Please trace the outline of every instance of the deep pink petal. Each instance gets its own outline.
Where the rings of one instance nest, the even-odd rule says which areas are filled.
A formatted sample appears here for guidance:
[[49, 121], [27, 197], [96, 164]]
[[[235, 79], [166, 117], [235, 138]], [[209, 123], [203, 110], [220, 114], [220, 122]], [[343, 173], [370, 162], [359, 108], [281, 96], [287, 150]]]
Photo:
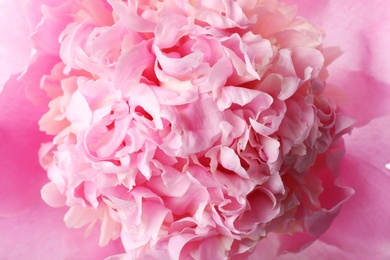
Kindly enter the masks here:
[[41, 143], [45, 141], [45, 135], [39, 131], [37, 122], [43, 113], [43, 111], [35, 107], [27, 99], [25, 94], [23, 85], [12, 78], [6, 85], [0, 96], [0, 179], [1, 188], [0, 189], [0, 216], [8, 216], [32, 208], [41, 201], [40, 194], [40, 189], [47, 180], [46, 174], [39, 164], [38, 159], [38, 152]]

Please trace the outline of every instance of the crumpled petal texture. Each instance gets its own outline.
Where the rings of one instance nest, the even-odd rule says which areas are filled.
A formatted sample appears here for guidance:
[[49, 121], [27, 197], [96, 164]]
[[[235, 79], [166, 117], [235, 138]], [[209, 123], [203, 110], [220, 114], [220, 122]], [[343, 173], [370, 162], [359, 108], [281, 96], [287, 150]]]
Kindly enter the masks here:
[[[41, 166], [46, 170], [50, 181], [41, 190], [42, 198], [52, 207], [68, 206], [64, 218], [67, 228], [87, 227], [87, 233], [100, 229], [99, 245], [104, 246], [119, 238], [126, 252], [111, 259], [240, 259], [265, 246], [272, 245], [274, 251], [267, 253], [299, 252], [326, 231], [343, 204], [352, 194], [352, 189], [342, 187], [338, 177], [342, 169], [350, 169], [342, 163], [344, 144], [341, 136], [350, 131], [353, 121], [342, 113], [353, 111], [355, 105], [338, 97], [333, 86], [329, 88], [327, 67], [341, 52], [336, 48], [322, 46], [324, 33], [306, 20], [296, 16], [296, 9], [274, 0], [242, 1], [169, 1], [68, 0], [64, 1], [26, 1], [22, 7], [36, 12], [29, 18], [30, 42], [33, 49], [29, 65], [20, 78], [27, 86], [27, 95], [36, 103], [50, 107], [39, 121], [40, 130], [53, 138], [42, 146], [39, 153]], [[361, 113], [357, 123], [363, 124], [380, 112]], [[352, 84], [339, 80], [337, 72], [331, 80], [347, 91]], [[326, 236], [317, 243], [325, 243], [332, 250], [332, 235]], [[19, 64], [13, 72], [22, 71]], [[360, 75], [354, 70], [347, 75]], [[373, 82], [371, 78], [363, 76], [367, 82]]]

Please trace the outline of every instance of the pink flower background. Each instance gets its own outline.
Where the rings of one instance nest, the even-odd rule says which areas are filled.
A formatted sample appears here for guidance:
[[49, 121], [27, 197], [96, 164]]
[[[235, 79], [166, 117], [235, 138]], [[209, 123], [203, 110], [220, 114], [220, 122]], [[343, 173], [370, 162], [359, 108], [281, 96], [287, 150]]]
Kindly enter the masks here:
[[[326, 31], [325, 46], [340, 46], [344, 53], [329, 68], [328, 90], [345, 113], [357, 121], [356, 127], [350, 135], [344, 135], [346, 153], [341, 164], [339, 185], [354, 188], [355, 193], [343, 206], [341, 211], [327, 231], [313, 244], [299, 252], [276, 256], [278, 248], [283, 245], [287, 251], [295, 247], [291, 242], [286, 247], [281, 237], [271, 234], [259, 244], [252, 259], [261, 256], [265, 259], [390, 259], [390, 204], [388, 200], [389, 195], [390, 173], [384, 166], [390, 162], [390, 117], [390, 53], [387, 49], [390, 42], [390, 17], [389, 13], [390, 3], [384, 0], [364, 1], [296, 1], [288, 0], [287, 4], [297, 4], [298, 13]], [[24, 18], [27, 14], [30, 21], [40, 22], [40, 5], [56, 1], [32, 1], [28, 14], [21, 13], [23, 1], [2, 1], [0, 3], [0, 58], [0, 86], [5, 84], [0, 95], [0, 203], [0, 258], [11, 259], [81, 259], [98, 259], [125, 252], [119, 240], [109, 242], [106, 247], [99, 247], [99, 230], [96, 226], [86, 238], [83, 229], [69, 229], [64, 225], [63, 218], [67, 209], [61, 208], [52, 208], [45, 204], [41, 198], [41, 188], [48, 182], [46, 173], [39, 164], [38, 153], [41, 144], [51, 140], [39, 130], [38, 122], [47, 109], [34, 105], [27, 99], [27, 95], [35, 100], [42, 99], [43, 94], [29, 89], [29, 86], [40, 82], [30, 82], [25, 85], [17, 80], [16, 76], [10, 76], [24, 70], [31, 55], [28, 37], [31, 28]], [[39, 81], [41, 72], [51, 69], [43, 66], [37, 66], [27, 72]], [[36, 40], [51, 43], [50, 32], [54, 28], [47, 28], [47, 34], [40, 35]], [[40, 64], [53, 65], [43, 57]], [[66, 17], [55, 17], [61, 22]]]

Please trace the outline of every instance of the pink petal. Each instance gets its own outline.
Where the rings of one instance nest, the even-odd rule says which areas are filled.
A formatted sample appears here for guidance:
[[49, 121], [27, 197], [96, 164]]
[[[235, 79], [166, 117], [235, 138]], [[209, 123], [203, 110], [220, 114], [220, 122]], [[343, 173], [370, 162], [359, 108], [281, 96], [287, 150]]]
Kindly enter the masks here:
[[243, 167], [241, 165], [239, 156], [236, 154], [234, 150], [228, 147], [222, 147], [221, 150], [220, 154], [220, 158], [219, 160], [221, 165], [228, 170], [232, 171], [236, 173], [240, 176], [244, 178], [248, 178], [249, 177], [247, 173]]

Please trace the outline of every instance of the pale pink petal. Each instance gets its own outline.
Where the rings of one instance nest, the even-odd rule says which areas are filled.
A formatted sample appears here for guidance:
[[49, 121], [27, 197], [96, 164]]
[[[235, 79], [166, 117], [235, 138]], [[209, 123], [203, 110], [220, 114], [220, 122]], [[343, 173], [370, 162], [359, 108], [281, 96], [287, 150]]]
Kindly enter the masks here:
[[131, 47], [131, 48], [121, 55], [118, 61], [117, 67], [115, 75], [115, 87], [118, 89], [122, 89], [129, 88], [129, 85], [139, 83], [142, 74], [146, 68], [153, 65], [155, 57], [150, 53], [150, 42], [145, 41]]
[[130, 5], [126, 6], [125, 6], [121, 0], [119, 4], [119, 0], [107, 0], [107, 2], [111, 5], [113, 9], [118, 15], [122, 20], [128, 28], [129, 30], [134, 31], [145, 32], [149, 32], [153, 31], [155, 27], [155, 23], [141, 17], [137, 14], [137, 5], [135, 0], [128, 1]]
[[184, 30], [180, 29], [189, 23], [185, 16], [180, 15], [176, 14], [172, 11], [170, 12], [168, 11], [164, 14], [162, 14], [161, 22], [157, 26], [155, 30], [156, 38], [157, 38], [155, 43], [161, 48], [169, 48], [173, 46], [179, 39], [179, 38], [185, 34]]

